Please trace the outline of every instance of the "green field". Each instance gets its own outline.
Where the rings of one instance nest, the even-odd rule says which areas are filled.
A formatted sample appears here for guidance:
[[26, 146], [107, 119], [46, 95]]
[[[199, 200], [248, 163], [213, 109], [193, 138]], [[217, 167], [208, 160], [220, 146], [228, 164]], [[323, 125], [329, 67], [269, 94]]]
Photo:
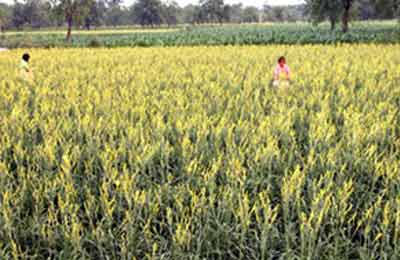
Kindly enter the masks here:
[[[174, 32], [179, 30], [179, 28], [155, 28], [151, 29], [151, 28], [147, 29], [139, 28], [125, 28], [103, 28], [87, 30], [81, 30], [81, 29], [73, 31], [74, 35], [117, 35], [124, 34], [126, 35], [138, 33], [157, 33]], [[15, 31], [3, 32], [3, 36], [7, 37], [18, 36], [23, 36], [27, 37], [37, 35], [64, 35], [65, 37], [66, 32], [66, 28], [60, 28], [56, 29], [51, 29], [33, 30], [19, 31]]]
[[394, 21], [387, 22], [359, 22], [353, 23], [350, 32], [343, 34], [338, 28], [335, 32], [330, 31], [328, 26], [324, 24], [316, 27], [306, 23], [236, 25], [190, 26], [171, 29], [127, 29], [117, 30], [107, 29], [91, 31], [75, 31], [72, 43], [66, 43], [63, 31], [59, 30], [24, 32], [11, 32], [0, 35], [0, 46], [11, 48], [42, 47], [104, 47], [165, 46], [188, 46], [211, 45], [254, 45], [277, 44], [316, 44], [321, 43], [325, 44], [348, 43], [400, 43], [400, 25]]

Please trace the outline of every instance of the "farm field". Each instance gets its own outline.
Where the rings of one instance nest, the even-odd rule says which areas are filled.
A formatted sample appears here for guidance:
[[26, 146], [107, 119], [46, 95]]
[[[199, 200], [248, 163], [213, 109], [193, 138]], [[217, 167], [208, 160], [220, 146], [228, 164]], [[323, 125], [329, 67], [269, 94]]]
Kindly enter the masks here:
[[[150, 29], [152, 28], [147, 29], [135, 28], [99, 28], [101, 29], [81, 30], [74, 30], [74, 34], [81, 35], [112, 35], [142, 33], [154, 33], [173, 32], [179, 30], [179, 28], [158, 28]], [[4, 32], [4, 36], [22, 36], [45, 35], [59, 35], [57, 34], [65, 35], [66, 28], [61, 29], [54, 29], [46, 30], [48, 29], [36, 30], [18, 31], [14, 31]]]
[[328, 44], [351, 43], [400, 43], [400, 24], [396, 21], [381, 21], [376, 22], [353, 22], [350, 32], [343, 34], [339, 28], [332, 32], [327, 24], [317, 26], [307, 23], [257, 24], [227, 25], [208, 25], [182, 26], [174, 28], [146, 29], [130, 28], [93, 30], [89, 31], [73, 31], [73, 38], [71, 43], [65, 42], [65, 30], [45, 30], [26, 32], [7, 32], [0, 35], [0, 46], [10, 48], [24, 48], [41, 47], [45, 48], [60, 47], [116, 47], [189, 46], [252, 45], [283, 44]]
[[[400, 257], [400, 58], [399, 45], [357, 45], [254, 46], [87, 49], [31, 49], [35, 83], [28, 83], [19, 79], [17, 65], [22, 50], [14, 50], [0, 54], [0, 258], [67, 259], [89, 258], [94, 259], [241, 259], [396, 259]], [[286, 55], [294, 75], [291, 87], [284, 89], [270, 88], [271, 70], [280, 54]]]

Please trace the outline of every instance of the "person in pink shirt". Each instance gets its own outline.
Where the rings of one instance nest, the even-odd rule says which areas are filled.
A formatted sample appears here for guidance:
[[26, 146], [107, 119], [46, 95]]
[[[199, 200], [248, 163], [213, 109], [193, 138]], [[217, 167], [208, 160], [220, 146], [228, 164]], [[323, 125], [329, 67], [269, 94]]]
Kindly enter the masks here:
[[290, 81], [291, 77], [291, 72], [289, 67], [286, 63], [286, 60], [283, 56], [279, 58], [278, 63], [274, 70], [274, 86], [278, 86], [280, 83], [281, 82], [286, 82]]
[[290, 80], [290, 69], [288, 65], [286, 64], [286, 60], [283, 56], [279, 58], [278, 63], [274, 71], [274, 79], [277, 80]]

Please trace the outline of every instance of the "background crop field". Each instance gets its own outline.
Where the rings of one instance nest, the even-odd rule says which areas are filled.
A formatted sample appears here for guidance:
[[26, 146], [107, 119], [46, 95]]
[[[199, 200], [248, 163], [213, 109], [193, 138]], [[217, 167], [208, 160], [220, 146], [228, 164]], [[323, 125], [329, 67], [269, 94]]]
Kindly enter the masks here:
[[[173, 32], [179, 30], [179, 28], [152, 28], [154, 29], [149, 28], [147, 29], [139, 27], [135, 27], [131, 28], [127, 27], [122, 27], [120, 28], [103, 28], [87, 30], [74, 30], [74, 34], [79, 35], [116, 35], [123, 34], [146, 33], [154, 33]], [[33, 30], [21, 31], [14, 31], [4, 32], [2, 36], [23, 36], [46, 35], [61, 35], [65, 36], [66, 28], [56, 28], [54, 29]]]
[[48, 48], [55, 47], [102, 47], [167, 46], [231, 45], [255, 45], [278, 44], [319, 44], [358, 43], [400, 43], [400, 24], [396, 21], [377, 21], [373, 22], [354, 22], [349, 33], [342, 33], [340, 29], [331, 31], [326, 23], [316, 27], [309, 23], [299, 23], [224, 25], [182, 26], [169, 29], [165, 28], [157, 29], [134, 29], [125, 28], [120, 30], [112, 29], [85, 31], [73, 31], [72, 43], [65, 42], [65, 31], [59, 30], [23, 32], [7, 32], [0, 35], [0, 46], [9, 48], [44, 47]]
[[[18, 79], [18, 63], [22, 50], [0, 53], [0, 258], [27, 257], [42, 259], [58, 257], [65, 259], [83, 258], [102, 259], [190, 258], [197, 259], [297, 259], [396, 259], [400, 257], [400, 45], [281, 46], [274, 45], [266, 47], [206, 47], [160, 48], [74, 49], [30, 50], [36, 82], [31, 84]], [[274, 89], [269, 86], [273, 67], [279, 55], [286, 55], [294, 74], [294, 81], [289, 89]]]

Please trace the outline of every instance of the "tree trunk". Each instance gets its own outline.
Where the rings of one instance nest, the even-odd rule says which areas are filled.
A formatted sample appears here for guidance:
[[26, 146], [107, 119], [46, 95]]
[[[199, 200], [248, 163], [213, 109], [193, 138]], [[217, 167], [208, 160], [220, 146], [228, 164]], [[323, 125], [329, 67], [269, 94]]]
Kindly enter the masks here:
[[344, 11], [342, 19], [342, 27], [343, 33], [347, 33], [349, 28], [349, 24], [350, 14], [351, 4], [352, 0], [343, 0], [344, 6]]
[[219, 24], [222, 25], [223, 25], [223, 18], [219, 15], [218, 14], [217, 19]]
[[336, 19], [333, 18], [333, 20], [331, 17], [330, 22], [330, 27], [331, 31], [334, 31], [336, 27]]
[[72, 16], [69, 16], [67, 19], [67, 24], [68, 28], [67, 30], [66, 41], [69, 42], [71, 41], [71, 34], [73, 22]]
[[86, 20], [85, 21], [85, 29], [87, 30], [91, 30], [91, 23], [88, 19]]

